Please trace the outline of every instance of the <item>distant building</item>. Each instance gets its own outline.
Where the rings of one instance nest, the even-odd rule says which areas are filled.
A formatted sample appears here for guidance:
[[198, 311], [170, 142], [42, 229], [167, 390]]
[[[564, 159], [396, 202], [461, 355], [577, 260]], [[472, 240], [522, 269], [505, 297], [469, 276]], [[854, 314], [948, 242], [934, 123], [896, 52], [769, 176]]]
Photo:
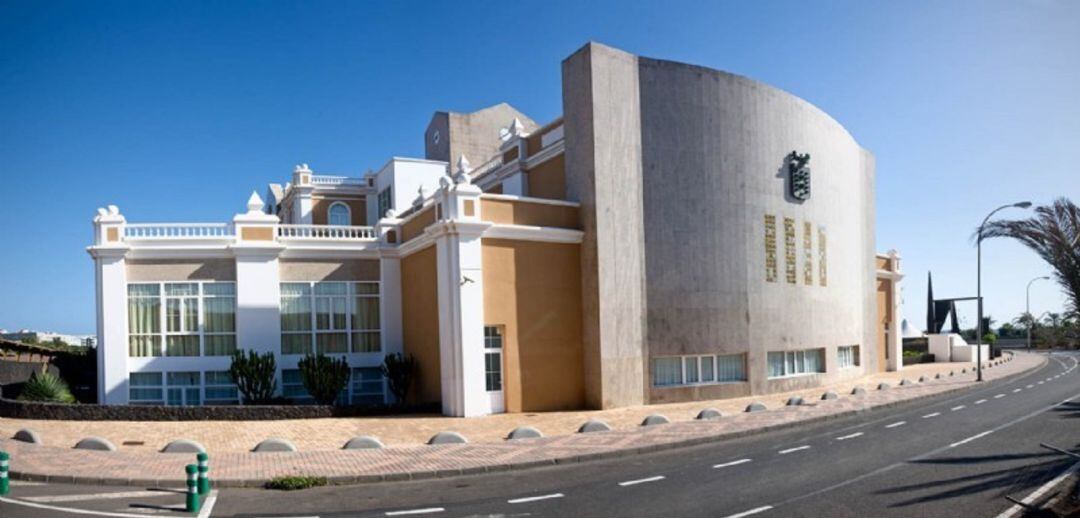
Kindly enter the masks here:
[[15, 332], [8, 332], [5, 330], [0, 330], [0, 338], [25, 343], [50, 344], [58, 340], [66, 345], [77, 347], [86, 346], [93, 346], [96, 342], [96, 337], [89, 335], [70, 335], [51, 332], [37, 331], [26, 329]]
[[231, 353], [240, 349], [276, 354], [280, 396], [308, 401], [297, 368], [304, 354], [323, 353], [346, 359], [354, 371], [345, 395], [354, 404], [392, 402], [379, 368], [386, 354], [407, 353], [418, 359], [415, 401], [438, 404], [450, 416], [612, 407], [757, 395], [808, 388], [901, 367], [900, 255], [875, 253], [875, 160], [841, 125], [815, 106], [782, 90], [729, 73], [634, 55], [592, 42], [562, 61], [562, 115], [541, 125], [505, 103], [471, 113], [436, 112], [425, 130], [425, 158], [392, 158], [377, 170], [358, 176], [326, 175], [299, 164], [288, 182], [268, 185], [266, 202], [253, 192], [246, 210], [224, 223], [129, 224], [115, 205], [98, 210], [91, 253], [96, 271], [100, 402], [107, 404], [236, 404], [238, 393], [228, 373]]

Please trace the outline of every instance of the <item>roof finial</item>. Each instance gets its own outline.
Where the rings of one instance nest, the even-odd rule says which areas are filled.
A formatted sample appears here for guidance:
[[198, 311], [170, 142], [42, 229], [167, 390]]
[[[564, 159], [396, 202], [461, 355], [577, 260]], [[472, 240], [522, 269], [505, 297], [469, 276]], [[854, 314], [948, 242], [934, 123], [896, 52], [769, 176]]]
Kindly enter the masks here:
[[247, 208], [249, 213], [254, 213], [261, 212], [264, 206], [264, 202], [255, 191], [253, 191], [247, 202]]

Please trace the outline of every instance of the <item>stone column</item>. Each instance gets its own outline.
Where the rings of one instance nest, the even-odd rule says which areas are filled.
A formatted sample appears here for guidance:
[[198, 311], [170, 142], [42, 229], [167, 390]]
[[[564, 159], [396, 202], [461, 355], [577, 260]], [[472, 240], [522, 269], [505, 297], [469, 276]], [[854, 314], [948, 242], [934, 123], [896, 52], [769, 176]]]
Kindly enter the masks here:
[[300, 164], [295, 167], [293, 174], [292, 186], [293, 192], [293, 208], [292, 212], [294, 221], [286, 223], [307, 224], [312, 224], [312, 193], [314, 189], [312, 182], [313, 171], [309, 168], [307, 164]]
[[128, 354], [126, 277], [126, 254], [129, 248], [123, 241], [125, 220], [116, 206], [111, 205], [106, 209], [98, 209], [98, 215], [94, 218], [95, 240], [89, 251], [95, 262], [95, 277], [97, 333], [98, 404], [120, 405], [127, 404], [129, 399], [127, 358]]

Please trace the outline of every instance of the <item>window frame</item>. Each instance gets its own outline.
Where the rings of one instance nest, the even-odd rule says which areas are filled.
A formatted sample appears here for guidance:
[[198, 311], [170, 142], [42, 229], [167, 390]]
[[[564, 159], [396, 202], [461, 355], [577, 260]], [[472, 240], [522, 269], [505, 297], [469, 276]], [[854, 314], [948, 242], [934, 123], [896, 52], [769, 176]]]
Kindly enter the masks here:
[[[746, 366], [746, 353], [732, 353], [728, 354], [671, 355], [656, 356], [652, 358], [650, 364], [650, 373], [653, 388], [668, 388], [694, 386], [716, 385], [748, 383], [748, 376]], [[679, 383], [661, 384], [656, 384], [655, 365], [656, 360], [678, 360], [680, 369], [680, 379]], [[720, 374], [719, 365], [721, 357], [740, 357], [742, 364], [742, 379], [734, 380], [720, 380]], [[712, 371], [709, 380], [704, 376], [705, 370], [705, 365], [709, 365]], [[691, 377], [688, 367], [690, 363], [694, 363], [696, 372]], [[696, 381], [689, 381], [692, 377]]]
[[[327, 209], [327, 226], [352, 226], [352, 216], [351, 209], [347, 203], [339, 200], [331, 203]], [[346, 222], [344, 224], [334, 223], [334, 212], [335, 208], [343, 208], [345, 212], [344, 214]]]
[[385, 219], [387, 211], [393, 209], [393, 196], [392, 194], [393, 184], [391, 184], [379, 191], [376, 196], [376, 205], [377, 209], [376, 220]]
[[[164, 405], [167, 398], [165, 383], [164, 381], [165, 373], [160, 371], [148, 371], [144, 372], [136, 371], [132, 371], [128, 373], [128, 405]], [[147, 389], [159, 391], [160, 397], [156, 399], [136, 399], [131, 397], [131, 393], [132, 389]], [[132, 379], [132, 375], [157, 375], [157, 384], [150, 385], [144, 384], [135, 385]]]
[[[860, 351], [859, 345], [853, 345], [837, 346], [837, 365], [842, 369], [853, 369], [861, 366]], [[850, 350], [851, 363], [846, 364], [842, 361], [843, 357], [841, 351]]]
[[[767, 379], [780, 379], [825, 374], [828, 372], [826, 362], [826, 348], [810, 348], [804, 349], [780, 351], [767, 351], [766, 358], [766, 367]], [[780, 375], [773, 376], [770, 372], [771, 367], [770, 356], [776, 354], [782, 354], [783, 360], [781, 364], [784, 372]], [[812, 352], [819, 354], [819, 365], [821, 370], [815, 371], [807, 371], [807, 353]], [[790, 373], [788, 366], [792, 367]]]
[[[303, 352], [285, 352], [280, 345], [277, 353], [286, 356], [300, 356], [319, 353], [318, 339], [319, 335], [345, 334], [345, 350], [340, 352], [321, 352], [328, 355], [384, 355], [382, 305], [382, 290], [381, 281], [291, 281], [279, 283], [279, 288], [285, 284], [307, 285], [306, 295], [288, 295], [293, 298], [307, 298], [309, 305], [309, 328], [305, 330], [281, 330], [282, 338], [286, 335], [310, 336], [309, 349]], [[354, 326], [354, 314], [356, 310], [357, 299], [375, 299], [379, 306], [379, 317], [378, 328], [370, 329], [359, 329]], [[374, 351], [357, 351], [354, 345], [355, 335], [378, 333], [378, 349]], [[346, 284], [345, 294], [316, 294], [317, 284]], [[339, 329], [334, 322], [334, 312], [337, 301], [333, 299], [344, 299], [345, 326]], [[317, 303], [321, 300], [328, 300], [328, 327], [320, 329], [318, 320], [319, 308]], [[376, 293], [358, 291], [358, 286], [363, 284], [376, 286]], [[287, 297], [282, 294], [281, 299]], [[279, 302], [279, 308], [283, 305]]]
[[[158, 307], [158, 331], [154, 333], [133, 333], [129, 323], [126, 329], [128, 341], [128, 358], [146, 358], [169, 357], [173, 358], [224, 357], [229, 355], [217, 355], [207, 356], [206, 351], [206, 336], [232, 336], [234, 351], [237, 343], [237, 333], [235, 323], [237, 308], [236, 281], [198, 280], [184, 280], [180, 281], [125, 282], [125, 311], [127, 311], [132, 297], [130, 286], [147, 285], [157, 286], [157, 296], [148, 296], [136, 295], [135, 298], [144, 299], [157, 299]], [[209, 295], [210, 298], [233, 298], [232, 310], [234, 323], [232, 332], [207, 332], [205, 324], [205, 307], [204, 298], [207, 298], [205, 284], [229, 284], [233, 286], [232, 295]], [[168, 345], [169, 337], [182, 337], [195, 335], [198, 339], [198, 350], [196, 355], [168, 355]], [[157, 339], [156, 353], [148, 356], [131, 356], [131, 337], [149, 337]], [[169, 301], [180, 301], [180, 330], [169, 331]], [[196, 295], [171, 295], [166, 292], [166, 285], [191, 284], [196, 286]], [[185, 309], [190, 304], [189, 299], [194, 299], [196, 308], [196, 330], [186, 329]]]

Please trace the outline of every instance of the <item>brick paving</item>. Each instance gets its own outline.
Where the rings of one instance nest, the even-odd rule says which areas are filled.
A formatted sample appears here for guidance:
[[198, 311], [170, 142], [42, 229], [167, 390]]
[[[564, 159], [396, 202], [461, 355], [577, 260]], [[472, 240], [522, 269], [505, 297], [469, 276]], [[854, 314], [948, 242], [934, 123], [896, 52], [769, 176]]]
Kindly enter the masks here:
[[[116, 452], [75, 450], [65, 445], [96, 432], [96, 426], [135, 426], [138, 434], [162, 425], [183, 426], [182, 431], [209, 425], [216, 434], [235, 434], [244, 445], [243, 450], [218, 449], [208, 440], [214, 479], [222, 486], [258, 485], [277, 475], [327, 476], [332, 482], [348, 483], [425, 478], [557, 464], [617, 456], [714, 441], [841, 416], [868, 409], [971, 387], [975, 380], [969, 364], [929, 364], [905, 369], [898, 373], [882, 373], [827, 387], [755, 398], [660, 405], [603, 411], [532, 414], [509, 414], [472, 419], [399, 417], [382, 419], [327, 419], [296, 421], [224, 423], [78, 423], [0, 419], [0, 429], [6, 438], [23, 426], [33, 426], [45, 437], [46, 445], [34, 445], [0, 438], [0, 448], [12, 454], [11, 471], [15, 478], [78, 483], [148, 485], [175, 484], [183, 478], [183, 466], [193, 461], [193, 455], [157, 453], [149, 448], [122, 448]], [[382, 450], [337, 450], [350, 436], [373, 433], [370, 421], [409, 431], [409, 437], [428, 437], [439, 430], [454, 429], [475, 441], [469, 444], [430, 446], [387, 441], [392, 445]], [[297, 441], [300, 453], [249, 453], [245, 451], [261, 440], [272, 436], [295, 437], [297, 433], [322, 436], [322, 441]], [[997, 379], [1035, 368], [1046, 361], [1043, 356], [1020, 354], [1013, 360], [983, 371], [986, 379]], [[509, 430], [518, 425], [538, 423], [548, 437], [514, 441], [500, 440]], [[609, 432], [574, 434], [576, 427], [589, 418], [602, 418], [615, 428]], [[647, 427], [636, 426], [645, 415], [662, 412], [674, 421], [670, 424]], [[726, 416], [712, 421], [692, 421], [695, 412], [709, 406], [720, 408]], [[772, 410], [754, 413], [739, 413], [750, 400], [764, 401]], [[808, 404], [797, 407], [781, 407], [788, 397], [798, 394], [807, 399]], [[818, 398], [826, 388], [841, 394], [838, 400], [820, 402]], [[897, 386], [901, 377], [915, 381], [922, 374], [932, 379], [904, 387]], [[72, 433], [68, 426], [82, 431], [55, 446], [56, 437]], [[867, 388], [866, 395], [847, 395], [856, 384]], [[873, 389], [882, 380], [894, 386], [881, 392]], [[179, 433], [170, 437], [200, 439], [195, 433]], [[947, 376], [940, 381], [931, 378], [940, 371]], [[959, 374], [966, 366], [969, 374]]]

